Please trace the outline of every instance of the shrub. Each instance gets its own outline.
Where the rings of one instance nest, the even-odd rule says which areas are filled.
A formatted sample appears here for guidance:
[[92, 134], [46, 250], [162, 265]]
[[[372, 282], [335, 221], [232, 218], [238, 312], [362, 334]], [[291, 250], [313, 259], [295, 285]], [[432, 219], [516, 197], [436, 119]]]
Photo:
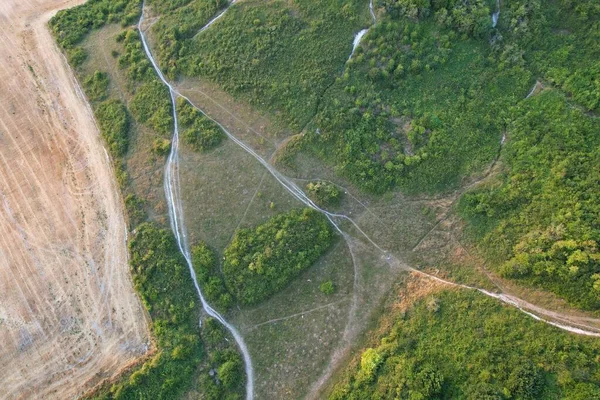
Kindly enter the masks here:
[[99, 71], [95, 71], [92, 75], [85, 79], [83, 83], [86, 94], [91, 101], [101, 101], [106, 99], [108, 95], [109, 78], [107, 73], [104, 73]]
[[171, 147], [171, 141], [167, 139], [162, 138], [158, 138], [153, 141], [152, 152], [158, 155], [163, 156], [167, 155], [170, 151]]
[[315, 203], [321, 207], [326, 207], [339, 205], [341, 198], [342, 194], [336, 185], [330, 182], [320, 181], [316, 181], [310, 182], [306, 185], [307, 192], [309, 196]]
[[335, 288], [333, 282], [332, 283], [331, 279], [320, 284], [320, 288], [319, 286], [321, 292], [326, 295], [330, 295], [334, 293], [335, 292]]

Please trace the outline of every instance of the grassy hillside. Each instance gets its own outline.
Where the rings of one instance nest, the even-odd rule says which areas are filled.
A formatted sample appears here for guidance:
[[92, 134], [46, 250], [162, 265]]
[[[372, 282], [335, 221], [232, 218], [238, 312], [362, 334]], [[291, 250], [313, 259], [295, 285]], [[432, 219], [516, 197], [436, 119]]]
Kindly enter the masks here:
[[506, 166], [506, 172], [488, 186], [466, 194], [460, 202], [460, 212], [470, 223], [472, 234], [480, 239], [483, 248], [503, 276], [548, 289], [560, 295], [573, 304], [588, 309], [600, 309], [600, 253], [598, 247], [600, 236], [600, 169], [600, 120], [590, 118], [567, 102], [566, 97], [555, 90], [548, 90], [513, 109], [514, 117], [507, 131], [509, 139], [501, 160]]
[[405, 312], [392, 308], [385, 318], [386, 323], [380, 327], [380, 335], [350, 363], [329, 395], [329, 399], [513, 399], [600, 399], [600, 378], [597, 361], [600, 354], [598, 340], [575, 337], [531, 318], [478, 293], [446, 289], [418, 301]]
[[[273, 114], [296, 131], [302, 128], [314, 114], [323, 93], [340, 72], [351, 48], [353, 34], [369, 23], [367, 2], [356, 0], [337, 0], [318, 2], [302, 0], [291, 2], [272, 0], [266, 2], [247, 0], [234, 5], [214, 26], [198, 35], [186, 28], [175, 40], [166, 41], [162, 32], [166, 29], [181, 29], [179, 20], [171, 17], [180, 10], [164, 13], [164, 22], [152, 29], [158, 42], [159, 58], [163, 67], [169, 67], [170, 76], [197, 76], [213, 80], [226, 90]], [[170, 22], [171, 28], [164, 27]]]

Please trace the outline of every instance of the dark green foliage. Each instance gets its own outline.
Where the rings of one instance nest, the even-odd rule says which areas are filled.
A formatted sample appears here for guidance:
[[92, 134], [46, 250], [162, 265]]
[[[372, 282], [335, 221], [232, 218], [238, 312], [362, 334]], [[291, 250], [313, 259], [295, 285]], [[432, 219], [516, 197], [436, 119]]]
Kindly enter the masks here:
[[95, 71], [92, 75], [85, 79], [83, 83], [85, 91], [88, 97], [92, 101], [101, 101], [106, 99], [108, 95], [109, 78], [107, 73], [104, 73], [99, 71]]
[[133, 115], [139, 123], [147, 123], [157, 132], [165, 134], [171, 131], [173, 123], [171, 102], [169, 100], [168, 89], [157, 79], [142, 84], [136, 88], [135, 93], [129, 105], [131, 111]]
[[231, 400], [242, 400], [241, 392], [243, 391], [244, 378], [243, 369], [243, 363], [239, 354], [231, 349], [225, 349], [211, 352], [209, 363], [211, 369], [203, 371], [200, 377], [200, 386], [202, 387], [203, 399], [210, 400], [220, 400], [224, 399]]
[[482, 246], [499, 267], [502, 275], [552, 290], [573, 304], [589, 309], [598, 309], [600, 305], [600, 253], [598, 246], [600, 239], [600, 169], [600, 122], [587, 116], [569, 105], [564, 97], [556, 91], [547, 91], [529, 100], [514, 110], [514, 120], [509, 129], [509, 140], [502, 160], [508, 169], [498, 184], [466, 194], [460, 202], [461, 213], [472, 223], [474, 236], [480, 238]]
[[218, 369], [218, 377], [226, 388], [231, 388], [237, 386], [243, 377], [243, 366], [242, 361], [238, 358], [240, 357], [236, 357], [231, 360], [224, 362]]
[[232, 242], [225, 251], [225, 258], [223, 272], [228, 289], [242, 304], [255, 304], [267, 298], [283, 288], [296, 276], [313, 263], [331, 246], [334, 237], [332, 229], [326, 218], [315, 210], [307, 209], [295, 209], [287, 213], [278, 215], [254, 229], [241, 229], [235, 235]]
[[138, 31], [134, 29], [128, 29], [117, 36], [117, 42], [121, 43], [124, 48], [124, 52], [118, 59], [119, 66], [126, 69], [129, 83], [132, 89], [136, 83], [147, 82], [158, 80], [151, 63], [146, 56]]
[[530, 361], [526, 361], [521, 364], [517, 365], [509, 375], [506, 386], [512, 397], [520, 399], [538, 399], [543, 387], [543, 376], [541, 371]]
[[366, 191], [382, 193], [396, 186], [415, 192], [446, 190], [458, 184], [463, 176], [471, 174], [492, 162], [498, 151], [504, 123], [505, 110], [525, 96], [531, 83], [531, 74], [520, 65], [508, 64], [500, 70], [493, 65], [495, 54], [487, 41], [470, 37], [459, 39], [454, 29], [436, 22], [432, 16], [415, 21], [407, 17], [395, 18], [384, 13], [363, 39], [341, 79], [333, 85], [322, 101], [320, 110], [302, 138], [304, 149], [314, 152], [327, 162], [334, 162], [338, 170]]
[[192, 261], [196, 274], [197, 279], [205, 297], [212, 306], [219, 310], [226, 311], [232, 306], [233, 302], [232, 296], [228, 293], [222, 276], [220, 272], [216, 254], [203, 241], [192, 248]]
[[184, 140], [190, 147], [196, 151], [207, 151], [212, 149], [219, 145], [225, 137], [225, 134], [217, 124], [210, 120], [203, 114], [192, 106], [183, 98], [177, 99], [177, 107], [179, 122], [182, 132], [182, 136]]
[[329, 207], [339, 205], [341, 200], [342, 194], [338, 187], [334, 184], [330, 182], [322, 181], [312, 181], [314, 182], [309, 182], [306, 186], [307, 193], [312, 200], [320, 207]]
[[82, 48], [76, 46], [91, 30], [100, 28], [108, 23], [120, 23], [124, 25], [132, 23], [138, 19], [141, 4], [140, 0], [89, 0], [85, 4], [66, 10], [59, 11], [49, 22], [50, 27], [55, 37], [59, 44], [66, 52], [72, 66], [78, 67], [84, 61], [86, 57]]
[[535, 320], [475, 291], [444, 291], [436, 295], [439, 309], [433, 312], [426, 299], [421, 300], [405, 313], [393, 311], [384, 318], [391, 322], [373, 347], [364, 351], [360, 359], [350, 364], [330, 395], [330, 399], [358, 400], [375, 399], [565, 399], [598, 398], [600, 378], [597, 360], [600, 355], [600, 345], [597, 340], [570, 334]]
[[87, 54], [85, 50], [81, 47], [76, 46], [70, 49], [66, 50], [68, 60], [71, 66], [76, 68], [83, 64], [83, 63], [87, 58]]
[[198, 365], [202, 358], [202, 345], [198, 323], [199, 311], [196, 295], [185, 260], [181, 254], [171, 232], [148, 223], [140, 224], [130, 242], [130, 263], [134, 285], [153, 321], [153, 332], [159, 348], [159, 353], [133, 373], [129, 377], [98, 393], [100, 398], [121, 399], [137, 399], [141, 398], [164, 399], [176, 398], [189, 388]]
[[573, 97], [576, 102], [587, 110], [600, 111], [600, 67], [598, 63], [600, 56], [600, 8], [596, 0], [543, 2], [531, 0], [522, 4], [509, 4], [509, 17], [517, 46], [527, 51], [527, 58], [542, 80], [561, 88]]
[[126, 108], [120, 100], [112, 99], [99, 104], [95, 112], [95, 115], [99, 125], [102, 136], [106, 142], [109, 151], [114, 158], [120, 158], [126, 153], [128, 145], [129, 120]]
[[384, 0], [383, 5], [392, 17], [397, 18], [404, 17], [415, 20], [418, 19], [423, 19], [430, 16], [435, 16], [438, 23], [456, 29], [458, 32], [472, 36], [482, 37], [492, 28], [492, 24], [490, 16], [492, 12], [491, 5], [496, 6], [495, 1], [477, 0], [472, 1], [450, 0], [445, 1], [413, 0]]
[[234, 350], [231, 344], [224, 339], [228, 336], [223, 326], [213, 318], [207, 318], [202, 325], [202, 337], [208, 348], [211, 348], [208, 361], [202, 370], [199, 376], [199, 385], [202, 389], [203, 399], [218, 400], [224, 399], [241, 400], [244, 389], [245, 377], [242, 360], [238, 353]]

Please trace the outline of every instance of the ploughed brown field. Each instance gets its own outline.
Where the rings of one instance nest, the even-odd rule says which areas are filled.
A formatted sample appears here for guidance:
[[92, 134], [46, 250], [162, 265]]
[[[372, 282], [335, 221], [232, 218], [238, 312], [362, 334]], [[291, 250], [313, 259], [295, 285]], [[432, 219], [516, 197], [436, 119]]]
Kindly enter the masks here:
[[82, 1], [46, 0], [1, 0], [0, 5], [0, 398], [74, 398], [105, 378], [113, 376], [146, 352], [149, 345], [146, 314], [133, 290], [127, 264], [126, 227], [121, 201], [111, 166], [95, 125], [91, 111], [47, 28], [47, 21], [59, 9], [73, 6]]

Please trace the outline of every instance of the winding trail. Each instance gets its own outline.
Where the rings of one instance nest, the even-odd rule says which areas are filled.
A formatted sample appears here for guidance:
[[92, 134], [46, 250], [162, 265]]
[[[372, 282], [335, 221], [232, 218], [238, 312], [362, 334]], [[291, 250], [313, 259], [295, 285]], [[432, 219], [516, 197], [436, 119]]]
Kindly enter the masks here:
[[224, 9], [213, 18], [197, 32], [194, 36], [194, 38], [207, 29], [215, 22], [221, 18], [229, 9], [236, 1], [237, 0], [232, 0]]
[[176, 237], [179, 248], [186, 260], [195, 287], [203, 308], [207, 314], [219, 321], [233, 336], [242, 354], [244, 360], [246, 376], [246, 400], [252, 400], [254, 395], [254, 372], [249, 352], [242, 337], [235, 327], [226, 321], [224, 317], [211, 307], [204, 297], [197, 280], [192, 264], [190, 248], [185, 225], [180, 190], [178, 149], [179, 143], [179, 134], [176, 104], [176, 98], [179, 94], [165, 78], [152, 55], [142, 28], [144, 17], [145, 2], [144, 2], [140, 19], [138, 23], [138, 27], [144, 50], [160, 80], [168, 87], [173, 109], [174, 127], [171, 150], [165, 168], [165, 175], [164, 186], [166, 199], [168, 204], [171, 227]]
[[492, 26], [494, 29], [497, 25], [499, 19], [500, 13], [500, 0], [497, 0], [496, 3], [496, 10], [492, 15]]
[[[199, 286], [193, 269], [184, 218], [180, 192], [178, 151], [179, 135], [176, 106], [176, 98], [182, 98], [211, 121], [221, 128], [228, 138], [257, 160], [290, 194], [306, 206], [324, 214], [347, 243], [351, 236], [340, 227], [339, 220], [348, 222], [370, 243], [380, 252], [390, 267], [419, 274], [448, 285], [476, 291], [514, 307], [532, 318], [572, 333], [589, 336], [600, 337], [600, 329], [571, 322], [564, 324], [540, 317], [532, 312], [563, 321], [568, 321], [569, 318], [530, 304], [516, 297], [502, 293], [494, 293], [475, 287], [454, 283], [416, 269], [409, 266], [381, 247], [363, 231], [353, 219], [343, 214], [332, 213], [317, 206], [292, 179], [282, 174], [248, 145], [229, 132], [225, 127], [208, 115], [186, 96], [182, 94], [165, 78], [153, 56], [142, 28], [144, 20], [144, 4], [138, 26], [144, 50], [159, 78], [168, 87], [173, 108], [174, 128], [171, 152], [167, 160], [164, 186], [168, 204], [170, 221], [180, 249], [186, 260], [196, 289], [205, 311], [220, 322], [230, 331], [242, 353], [244, 359], [247, 378], [246, 391], [246, 399], [252, 400], [254, 396], [254, 372], [249, 352], [243, 339], [235, 327], [230, 324], [215, 310], [207, 303]], [[376, 22], [372, 0], [370, 1], [370, 11], [373, 21]], [[227, 9], [209, 22], [201, 31], [207, 28], [227, 10]], [[355, 49], [361, 41], [355, 39]], [[360, 37], [364, 37], [365, 31]]]
[[[347, 62], [350, 61], [350, 60], [358, 47], [362, 39], [368, 32], [371, 28], [367, 28], [363, 29], [356, 34], [353, 41], [353, 47], [351, 53], [348, 58]], [[373, 0], [370, 0], [369, 6], [369, 10], [371, 17], [372, 21], [372, 25], [373, 25], [377, 22], [376, 20], [376, 16], [374, 12], [374, 9]]]

